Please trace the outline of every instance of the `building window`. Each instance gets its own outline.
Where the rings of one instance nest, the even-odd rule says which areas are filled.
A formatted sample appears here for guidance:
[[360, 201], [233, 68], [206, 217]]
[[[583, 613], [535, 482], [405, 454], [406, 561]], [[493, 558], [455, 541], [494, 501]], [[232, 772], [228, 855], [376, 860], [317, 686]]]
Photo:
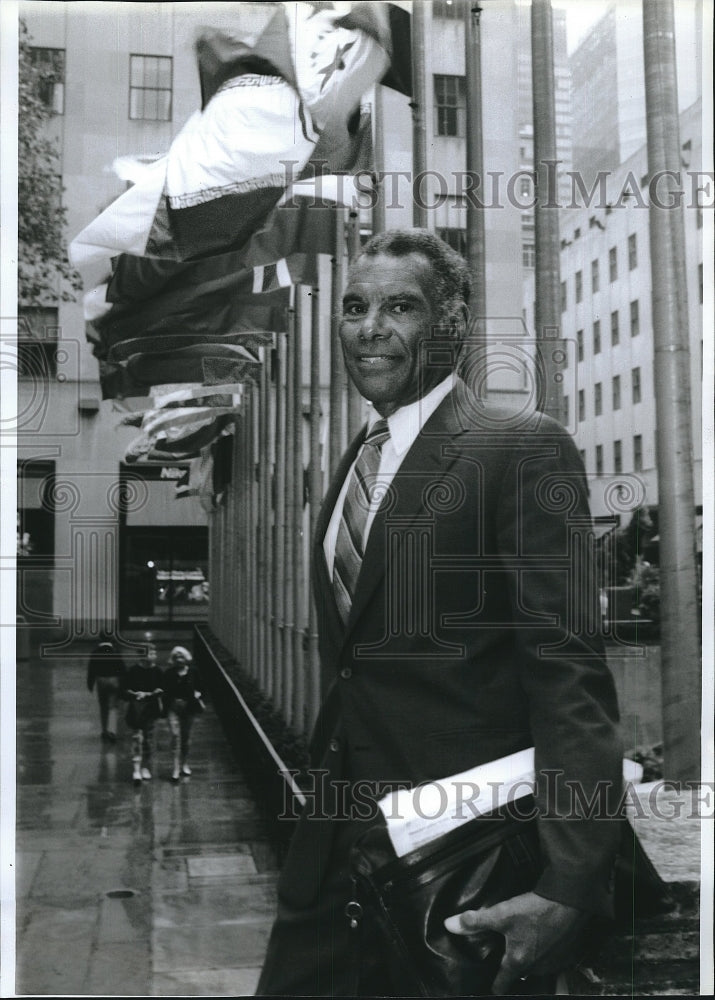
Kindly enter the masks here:
[[630, 303], [630, 328], [631, 336], [634, 337], [640, 333], [639, 316], [639, 304], [638, 300], [635, 300]]
[[527, 268], [535, 268], [535, 247], [533, 244], [525, 243], [522, 247], [522, 258], [523, 266]]
[[433, 16], [456, 20], [461, 18], [461, 14], [460, 3], [456, 0], [433, 0]]
[[65, 49], [30, 47], [30, 61], [37, 72], [37, 84], [36, 95], [52, 113], [60, 115], [64, 114], [65, 60]]
[[57, 308], [21, 308], [18, 320], [18, 377], [37, 379], [48, 378], [57, 374], [57, 361], [56, 357], [59, 331]]
[[578, 416], [579, 422], [583, 422], [585, 419], [585, 393], [582, 389], [578, 391]]
[[614, 442], [614, 474], [622, 474], [622, 443], [619, 439]]
[[579, 362], [582, 362], [584, 359], [584, 337], [583, 330], [577, 330], [577, 357]]
[[641, 370], [639, 366], [632, 369], [632, 402], [636, 404], [641, 402]]
[[461, 76], [449, 75], [434, 75], [435, 108], [435, 131], [438, 136], [464, 136], [465, 132], [466, 103], [465, 92], [465, 78]]
[[600, 320], [595, 320], [593, 324], [593, 352], [595, 356], [601, 352], [601, 329]]
[[619, 410], [621, 406], [620, 375], [613, 376], [612, 385], [612, 407], [614, 411]]
[[580, 451], [579, 449], [579, 455], [584, 466], [585, 468], [586, 462], [586, 453], [585, 449], [581, 449]]
[[600, 287], [600, 281], [599, 262], [597, 258], [591, 261], [591, 275], [592, 293], [598, 292]]
[[617, 247], [612, 247], [609, 251], [609, 278], [610, 282], [614, 282], [618, 276], [618, 266]]
[[463, 257], [466, 257], [466, 229], [458, 228], [443, 228], [438, 230], [439, 237]]
[[640, 435], [634, 435], [633, 440], [633, 461], [634, 471], [642, 471], [643, 467], [642, 436]]
[[629, 270], [635, 270], [638, 264], [637, 245], [637, 236], [635, 233], [628, 236], [628, 260]]
[[144, 55], [130, 55], [130, 76], [129, 119], [136, 120], [170, 121], [172, 110], [172, 57]]
[[576, 303], [580, 303], [582, 301], [583, 293], [582, 270], [578, 270], [575, 274], [575, 299]]
[[698, 267], [699, 293], [699, 300], [700, 304], [703, 304], [703, 264], [701, 263]]
[[617, 309], [611, 313], [611, 343], [613, 347], [619, 344], [619, 314]]
[[594, 387], [594, 408], [595, 416], [600, 416], [602, 413], [602, 382], [597, 382]]
[[599, 443], [596, 447], [596, 476], [603, 476], [603, 446]]
[[562, 313], [566, 311], [567, 307], [567, 284], [564, 280], [561, 283], [561, 309]]

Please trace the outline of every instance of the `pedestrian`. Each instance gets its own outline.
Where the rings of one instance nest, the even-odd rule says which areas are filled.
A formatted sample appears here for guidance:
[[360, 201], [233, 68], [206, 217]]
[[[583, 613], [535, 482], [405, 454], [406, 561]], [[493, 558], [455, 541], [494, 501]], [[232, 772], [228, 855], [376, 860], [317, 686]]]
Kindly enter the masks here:
[[123, 698], [129, 702], [125, 719], [132, 732], [132, 747], [133, 781], [136, 786], [152, 778], [151, 770], [154, 728], [156, 720], [162, 715], [163, 673], [157, 665], [157, 651], [154, 644], [148, 644], [145, 656], [141, 658], [127, 670], [123, 676], [121, 688]]
[[87, 688], [90, 693], [96, 688], [99, 707], [102, 742], [115, 743], [117, 738], [117, 709], [120, 696], [121, 679], [126, 667], [123, 659], [117, 649], [111, 632], [105, 630], [100, 633], [98, 645], [92, 650], [89, 658], [87, 672]]
[[[554, 976], [578, 960], [577, 946], [592, 918], [611, 915], [620, 826], [615, 817], [622, 788], [622, 755], [615, 688], [597, 629], [597, 591], [590, 550], [570, 541], [575, 525], [589, 523], [587, 484], [578, 451], [563, 426], [540, 412], [515, 413], [477, 397], [459, 375], [476, 355], [463, 349], [469, 325], [470, 274], [466, 262], [431, 231], [413, 230], [376, 234], [351, 266], [338, 330], [348, 376], [374, 408], [340, 464], [317, 521], [312, 563], [320, 658], [329, 683], [312, 739], [312, 782], [279, 879], [277, 910], [257, 995], [415, 995], [400, 978], [400, 955], [380, 937], [378, 919], [357, 917], [349, 868], [351, 848], [366, 830], [364, 797], [381, 798], [384, 787], [416, 787], [534, 746], [538, 837], [544, 870], [532, 888], [488, 908], [440, 915], [466, 966], [479, 955], [481, 931], [498, 937], [504, 949], [491, 991], [530, 990], [530, 974]], [[599, 790], [608, 796], [606, 815], [573, 814], [572, 784], [591, 802]], [[548, 774], [561, 775], [553, 796]]]
[[177, 646], [171, 650], [169, 659], [170, 664], [164, 674], [164, 689], [166, 713], [171, 733], [173, 764], [171, 779], [176, 783], [182, 775], [188, 777], [192, 773], [188, 763], [191, 732], [196, 715], [204, 710], [204, 705], [199, 674], [192, 662], [192, 655], [185, 647]]

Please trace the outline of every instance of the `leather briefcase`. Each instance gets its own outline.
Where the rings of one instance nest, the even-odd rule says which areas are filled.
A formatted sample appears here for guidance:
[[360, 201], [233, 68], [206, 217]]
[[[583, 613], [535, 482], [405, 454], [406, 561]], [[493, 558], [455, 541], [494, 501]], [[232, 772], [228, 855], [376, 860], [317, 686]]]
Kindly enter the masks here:
[[[542, 871], [536, 819], [525, 821], [504, 808], [486, 817], [476, 818], [401, 857], [396, 857], [385, 823], [370, 827], [351, 849], [351, 871], [363, 920], [374, 920], [391, 961], [391, 983], [387, 994], [434, 997], [488, 995], [503, 955], [504, 937], [491, 931], [468, 937], [451, 934], [444, 928], [444, 918], [464, 910], [481, 908], [533, 889]], [[623, 818], [621, 846], [615, 872], [615, 902], [617, 922], [629, 923], [637, 913], [668, 908], [667, 888], [643, 850], [629, 822]], [[533, 803], [530, 797], [519, 800], [520, 816], [529, 815]], [[589, 925], [589, 939], [592, 944], [594, 929]], [[532, 983], [531, 993], [542, 992]]]

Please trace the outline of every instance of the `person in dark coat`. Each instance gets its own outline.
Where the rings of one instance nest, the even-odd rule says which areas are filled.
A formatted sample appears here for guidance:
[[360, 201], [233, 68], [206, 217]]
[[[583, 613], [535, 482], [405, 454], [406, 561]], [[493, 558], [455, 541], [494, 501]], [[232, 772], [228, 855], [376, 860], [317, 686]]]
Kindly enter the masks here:
[[104, 630], [99, 637], [99, 643], [92, 651], [88, 660], [87, 675], [87, 688], [90, 693], [96, 688], [100, 714], [101, 740], [113, 743], [117, 740], [117, 709], [120, 697], [120, 689], [121, 679], [126, 668], [123, 658], [119, 653], [110, 632]]
[[[534, 746], [539, 833], [543, 870], [533, 889], [486, 909], [447, 915], [446, 930], [464, 937], [465, 954], [480, 947], [469, 936], [486, 931], [504, 936], [505, 948], [492, 990], [503, 994], [532, 977], [557, 974], [578, 958], [573, 940], [584, 937], [589, 920], [612, 915], [623, 763], [615, 685], [606, 663], [591, 551], [577, 540], [590, 522], [586, 476], [574, 442], [560, 424], [538, 411], [515, 413], [478, 398], [459, 374], [475, 357], [463, 349], [469, 323], [470, 272], [465, 261], [431, 232], [391, 231], [372, 237], [350, 270], [342, 302], [340, 335], [348, 376], [374, 407], [366, 425], [349, 447], [327, 492], [316, 526], [312, 562], [321, 662], [330, 677], [311, 743], [314, 776], [279, 879], [277, 913], [257, 991], [257, 995], [405, 995], [392, 979], [394, 955], [382, 945], [374, 919], [355, 920], [349, 862], [351, 847], [367, 825], [350, 805], [350, 789], [379, 798], [383, 788], [417, 787]], [[573, 798], [574, 786], [587, 802], [605, 788], [609, 807], [588, 816]]]
[[132, 732], [132, 747], [133, 781], [136, 786], [153, 778], [151, 770], [155, 721], [162, 715], [163, 673], [157, 665], [157, 650], [153, 644], [149, 644], [145, 656], [141, 658], [127, 670], [123, 676], [121, 687], [122, 696], [128, 703], [126, 722]]
[[170, 653], [170, 665], [164, 673], [164, 700], [167, 717], [171, 733], [173, 758], [172, 781], [177, 782], [181, 776], [191, 776], [191, 769], [188, 763], [191, 732], [196, 715], [203, 710], [202, 689], [199, 673], [192, 661], [192, 655], [185, 647], [175, 646]]

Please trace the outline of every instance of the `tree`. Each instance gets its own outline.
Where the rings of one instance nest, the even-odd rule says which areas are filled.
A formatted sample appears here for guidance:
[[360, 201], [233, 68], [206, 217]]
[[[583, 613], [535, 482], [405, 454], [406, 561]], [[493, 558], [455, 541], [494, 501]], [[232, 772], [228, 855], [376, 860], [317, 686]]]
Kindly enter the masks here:
[[42, 98], [43, 89], [52, 83], [47, 71], [33, 63], [31, 40], [26, 24], [21, 18], [19, 47], [18, 198], [18, 303], [20, 307], [50, 306], [58, 301], [74, 301], [76, 297], [73, 293], [81, 288], [81, 279], [69, 263], [65, 241], [66, 210], [62, 203], [63, 188], [59, 168], [59, 153], [57, 142], [48, 136], [46, 126], [53, 113]]

